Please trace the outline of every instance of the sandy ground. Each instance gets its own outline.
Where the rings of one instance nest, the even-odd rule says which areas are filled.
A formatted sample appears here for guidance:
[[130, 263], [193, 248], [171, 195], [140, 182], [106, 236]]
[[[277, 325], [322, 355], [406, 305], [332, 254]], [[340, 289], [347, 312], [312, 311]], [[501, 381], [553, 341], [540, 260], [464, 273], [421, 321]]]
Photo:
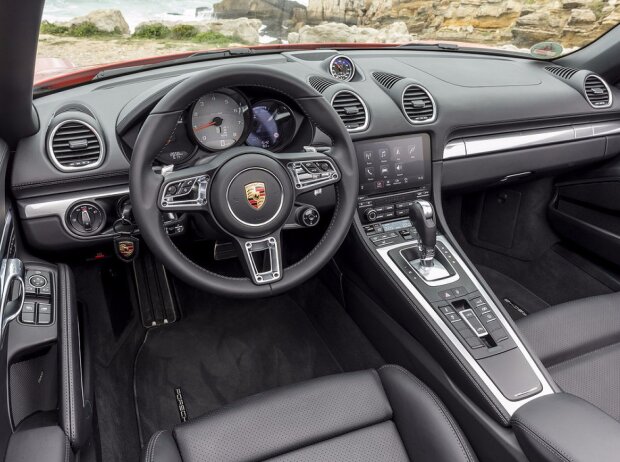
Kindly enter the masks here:
[[68, 61], [79, 68], [98, 64], [115, 62], [187, 51], [196, 51], [208, 49], [210, 45], [191, 42], [174, 41], [144, 40], [125, 38], [85, 38], [63, 37], [48, 35], [40, 35], [37, 54], [37, 58], [60, 58]]

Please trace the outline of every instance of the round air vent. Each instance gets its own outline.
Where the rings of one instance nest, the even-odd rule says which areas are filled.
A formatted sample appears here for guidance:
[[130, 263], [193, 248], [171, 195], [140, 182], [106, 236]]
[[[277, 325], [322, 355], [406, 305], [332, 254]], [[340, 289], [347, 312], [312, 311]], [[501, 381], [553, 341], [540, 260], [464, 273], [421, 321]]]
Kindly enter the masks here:
[[368, 126], [369, 122], [369, 116], [367, 107], [361, 98], [356, 94], [351, 91], [345, 90], [341, 90], [334, 95], [331, 102], [332, 107], [334, 108], [344, 123], [349, 132], [357, 132], [365, 130]]
[[612, 97], [609, 88], [604, 80], [598, 76], [592, 74], [587, 76], [584, 83], [585, 95], [590, 104], [595, 108], [605, 108], [611, 106], [612, 102]]
[[403, 92], [402, 99], [402, 110], [411, 124], [420, 124], [433, 122], [436, 118], [436, 108], [434, 100], [428, 91], [418, 84], [407, 85]]
[[64, 172], [94, 169], [101, 165], [104, 159], [105, 152], [103, 142], [101, 137], [97, 130], [91, 125], [85, 121], [73, 119], [69, 119], [61, 122], [53, 127], [48, 139], [48, 154], [55, 167]]

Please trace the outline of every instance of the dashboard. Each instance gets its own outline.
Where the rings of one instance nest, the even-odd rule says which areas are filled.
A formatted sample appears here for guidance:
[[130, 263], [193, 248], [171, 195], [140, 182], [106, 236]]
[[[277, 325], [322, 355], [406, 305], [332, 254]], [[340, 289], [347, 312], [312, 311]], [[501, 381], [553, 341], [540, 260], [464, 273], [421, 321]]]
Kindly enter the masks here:
[[[550, 64], [526, 58], [467, 53], [386, 49], [327, 50], [321, 49], [245, 56], [179, 65], [111, 78], [37, 98], [34, 104], [42, 129], [37, 134], [20, 142], [12, 169], [11, 188], [29, 244], [50, 251], [92, 246], [111, 241], [111, 225], [128, 196], [128, 175], [133, 147], [147, 115], [169, 91], [195, 73], [211, 67], [251, 63], [275, 68], [314, 88], [330, 103], [347, 128], [358, 156], [360, 186], [359, 197], [360, 217], [365, 224], [382, 218], [397, 218], [397, 206], [437, 190], [483, 188], [529, 175], [544, 174], [601, 161], [620, 153], [620, 90], [583, 69], [567, 79]], [[306, 148], [323, 149], [332, 144], [321, 128], [322, 120], [310, 120], [291, 97], [258, 80], [253, 86], [223, 88], [199, 97], [186, 108], [158, 155], [155, 168], [177, 169], [193, 165], [233, 146], [255, 146], [275, 152], [301, 152]], [[72, 226], [72, 217], [80, 218], [82, 210], [98, 214], [96, 227], [86, 230]], [[320, 209], [332, 193], [328, 187], [323, 194], [309, 199]], [[189, 225], [169, 216], [171, 231]]]

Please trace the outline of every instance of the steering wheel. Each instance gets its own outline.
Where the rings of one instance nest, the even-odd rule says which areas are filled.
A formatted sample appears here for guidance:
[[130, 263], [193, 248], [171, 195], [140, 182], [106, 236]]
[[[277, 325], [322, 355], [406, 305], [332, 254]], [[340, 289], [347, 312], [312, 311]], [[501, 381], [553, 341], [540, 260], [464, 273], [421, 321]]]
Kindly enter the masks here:
[[[282, 71], [259, 65], [227, 65], [200, 72], [179, 84], [162, 98], [148, 116], [140, 131], [134, 147], [130, 169], [130, 196], [136, 222], [147, 245], [164, 266], [183, 281], [202, 290], [230, 297], [260, 297], [282, 293], [302, 283], [323, 267], [336, 252], [348, 232], [355, 209], [358, 189], [357, 159], [351, 139], [342, 121], [323, 96], [302, 81]], [[283, 93], [295, 101], [311, 122], [331, 138], [332, 146], [328, 150], [284, 153], [275, 153], [255, 147], [244, 146], [221, 151], [205, 163], [175, 171], [155, 172], [153, 162], [177, 128], [179, 118], [188, 107], [203, 95], [222, 87], [257, 86]], [[164, 229], [162, 212], [189, 212], [202, 214], [233, 241], [247, 276], [243, 278], [224, 276], [198, 266], [177, 248]], [[334, 184], [336, 198], [332, 218], [318, 244], [298, 262], [286, 268], [282, 267], [281, 231], [301, 210], [300, 195]]]

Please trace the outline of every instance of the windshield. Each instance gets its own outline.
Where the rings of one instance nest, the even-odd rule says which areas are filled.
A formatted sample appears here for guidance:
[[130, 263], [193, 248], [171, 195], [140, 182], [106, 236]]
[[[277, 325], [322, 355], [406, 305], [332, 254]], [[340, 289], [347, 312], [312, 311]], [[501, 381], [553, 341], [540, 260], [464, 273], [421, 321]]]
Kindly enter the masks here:
[[528, 0], [524, 1], [472, 0], [463, 3], [444, 1], [353, 0], [46, 0], [39, 40], [35, 84], [52, 77], [102, 65], [123, 62], [120, 66], [129, 66], [146, 57], [176, 55], [219, 48], [264, 46], [271, 44], [297, 45], [315, 43], [372, 44], [434, 43], [455, 43], [461, 46], [530, 53], [539, 58], [552, 58], [587, 45], [620, 22], [620, 2], [595, 0]]

